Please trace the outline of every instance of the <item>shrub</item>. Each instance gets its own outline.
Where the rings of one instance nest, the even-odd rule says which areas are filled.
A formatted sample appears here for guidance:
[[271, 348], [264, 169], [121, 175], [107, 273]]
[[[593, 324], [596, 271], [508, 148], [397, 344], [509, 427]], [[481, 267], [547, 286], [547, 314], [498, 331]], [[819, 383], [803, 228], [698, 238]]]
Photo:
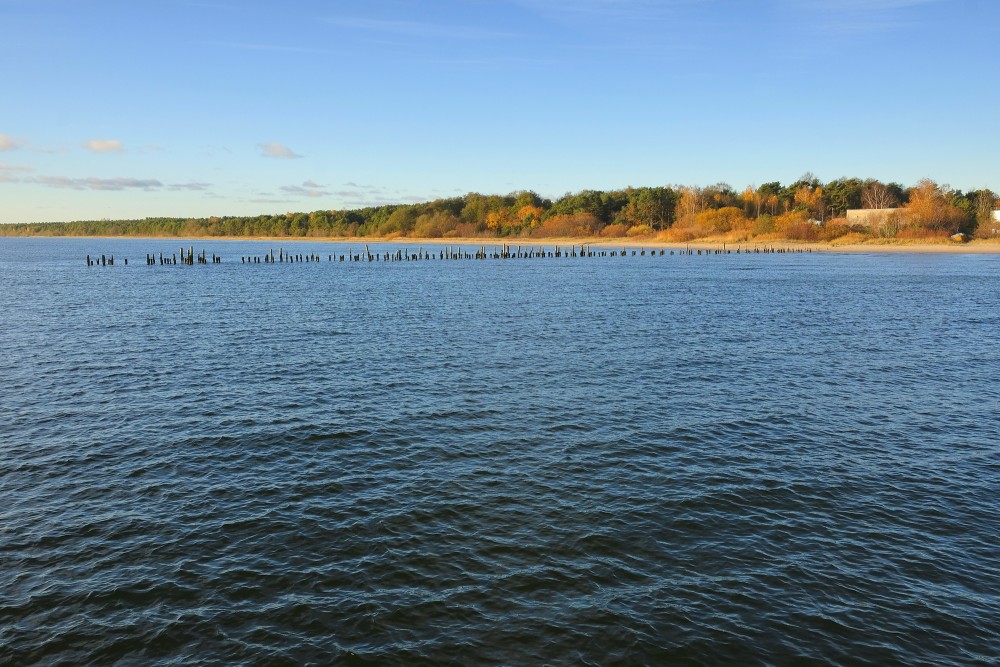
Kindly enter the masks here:
[[755, 236], [770, 234], [775, 231], [774, 219], [771, 215], [763, 214], [755, 220], [752, 227], [752, 231]]
[[612, 224], [603, 228], [600, 233], [601, 237], [612, 238], [620, 238], [625, 236], [629, 229], [628, 224]]
[[846, 236], [853, 232], [849, 226], [842, 222], [831, 221], [819, 229], [819, 238], [824, 241], [829, 241]]
[[654, 232], [653, 228], [649, 225], [645, 224], [636, 225], [628, 229], [626, 233], [627, 238], [628, 237], [652, 236]]
[[539, 226], [532, 231], [531, 235], [535, 237], [561, 237], [590, 236], [598, 229], [599, 223], [593, 215], [588, 213], [569, 214], [555, 215], [542, 222]]

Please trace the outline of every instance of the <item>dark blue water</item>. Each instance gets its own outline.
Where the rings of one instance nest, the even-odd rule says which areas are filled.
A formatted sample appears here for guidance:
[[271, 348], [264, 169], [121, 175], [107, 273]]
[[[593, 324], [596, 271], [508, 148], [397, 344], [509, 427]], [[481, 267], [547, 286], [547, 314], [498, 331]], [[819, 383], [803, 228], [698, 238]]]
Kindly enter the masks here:
[[[757, 664], [820, 663], [997, 664], [1000, 641], [1000, 256], [787, 254], [352, 264], [325, 261], [336, 245], [298, 244], [293, 251], [320, 253], [324, 262], [244, 266], [239, 258], [280, 244], [240, 242], [196, 243], [224, 257], [223, 265], [146, 267], [144, 253], [175, 251], [171, 241], [0, 239], [0, 664], [303, 664]], [[87, 254], [115, 253], [116, 267], [86, 268]]]

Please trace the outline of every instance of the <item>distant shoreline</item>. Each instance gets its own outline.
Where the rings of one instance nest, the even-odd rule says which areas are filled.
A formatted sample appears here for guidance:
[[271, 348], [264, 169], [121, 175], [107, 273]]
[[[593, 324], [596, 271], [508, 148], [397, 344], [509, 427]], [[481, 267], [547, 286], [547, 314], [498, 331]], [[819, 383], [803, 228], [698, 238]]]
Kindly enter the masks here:
[[590, 238], [586, 237], [530, 239], [464, 237], [460, 238], [370, 237], [282, 237], [226, 236], [180, 237], [175, 236], [69, 235], [60, 236], [34, 235], [30, 236], [10, 236], [2, 238], [70, 239], [108, 239], [170, 241], [188, 244], [204, 241], [255, 241], [279, 243], [325, 243], [341, 245], [392, 244], [417, 246], [422, 245], [505, 246], [589, 246], [609, 248], [703, 249], [701, 250], [771, 248], [785, 250], [807, 250], [830, 253], [915, 253], [938, 254], [1000, 254], [1000, 241], [984, 241], [928, 243], [912, 242], [838, 244], [826, 242], [809, 242], [778, 240], [749, 241], [745, 242], [693, 241], [689, 243], [669, 242], [655, 239], [627, 238]]

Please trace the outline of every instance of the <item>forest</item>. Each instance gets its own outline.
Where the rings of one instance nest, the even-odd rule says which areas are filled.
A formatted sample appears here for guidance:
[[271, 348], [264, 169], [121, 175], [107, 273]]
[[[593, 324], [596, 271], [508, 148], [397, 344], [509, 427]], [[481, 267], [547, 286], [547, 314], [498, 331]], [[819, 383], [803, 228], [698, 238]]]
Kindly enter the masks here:
[[[253, 216], [215, 216], [207, 218], [156, 218], [0, 225], [0, 236], [107, 236], [351, 238], [355, 237], [400, 238], [648, 238], [671, 242], [708, 241], [736, 242], [773, 240], [862, 242], [878, 240], [946, 240], [959, 233], [974, 239], [1000, 237], [1000, 222], [996, 220], [997, 194], [987, 189], [962, 192], [926, 179], [911, 187], [871, 179], [841, 178], [824, 183], [808, 173], [792, 184], [771, 182], [737, 191], [724, 182], [704, 187], [680, 186], [640, 187], [606, 191], [588, 190], [567, 194], [553, 201], [527, 190], [503, 195], [472, 194], [414, 204], [384, 205], [351, 210], [324, 210]], [[850, 221], [846, 211], [854, 209], [880, 210], [885, 214]]]

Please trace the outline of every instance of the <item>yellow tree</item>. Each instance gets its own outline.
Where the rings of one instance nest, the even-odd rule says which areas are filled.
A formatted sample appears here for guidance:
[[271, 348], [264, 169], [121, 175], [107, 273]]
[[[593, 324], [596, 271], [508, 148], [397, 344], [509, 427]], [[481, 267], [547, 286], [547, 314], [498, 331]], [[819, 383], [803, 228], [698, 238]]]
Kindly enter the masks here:
[[771, 215], [776, 215], [779, 204], [779, 198], [777, 194], [770, 194], [764, 203]]
[[696, 215], [707, 208], [707, 204], [705, 195], [702, 189], [691, 187], [680, 187], [681, 196], [676, 205], [676, 213], [678, 220], [689, 215]]
[[946, 186], [941, 186], [929, 179], [922, 179], [910, 192], [909, 201], [904, 210], [906, 219], [916, 227], [928, 230], [945, 231], [949, 233], [955, 233], [966, 220], [966, 213], [951, 203], [951, 190]]
[[491, 211], [486, 215], [486, 223], [487, 229], [491, 230], [499, 235], [505, 227], [509, 226], [510, 220], [510, 215], [508, 209], [501, 209], [497, 210]]
[[753, 217], [759, 217], [761, 206], [761, 197], [756, 188], [748, 185], [740, 196], [744, 206], [744, 213], [748, 218], [751, 214], [751, 210], [753, 210]]
[[804, 185], [796, 190], [794, 197], [796, 208], [807, 211], [812, 217], [822, 219], [825, 212], [825, 203], [823, 197], [823, 188], [819, 186], [812, 186]]
[[534, 227], [540, 222], [545, 210], [540, 207], [532, 205], [523, 205], [516, 211], [515, 215], [519, 223], [523, 226]]

